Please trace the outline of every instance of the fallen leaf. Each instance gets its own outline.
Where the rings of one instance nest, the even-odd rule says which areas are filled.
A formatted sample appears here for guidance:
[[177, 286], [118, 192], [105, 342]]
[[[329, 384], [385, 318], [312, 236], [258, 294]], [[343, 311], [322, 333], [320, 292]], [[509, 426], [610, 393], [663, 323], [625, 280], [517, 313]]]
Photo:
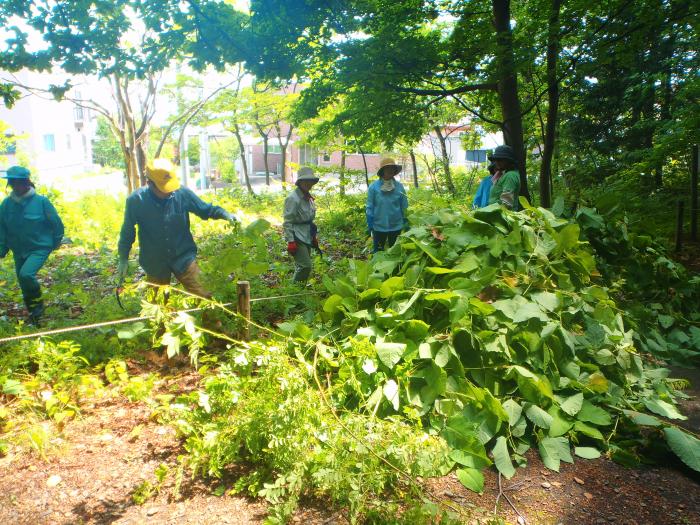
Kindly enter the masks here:
[[431, 232], [434, 238], [438, 240], [443, 241], [445, 240], [445, 236], [438, 230], [435, 228], [433, 228]]
[[587, 492], [585, 492], [584, 495], [586, 499], [590, 500], [594, 499], [593, 498], [592, 494], [591, 494]]
[[548, 489], [552, 487], [551, 483], [547, 482], [543, 482], [541, 485], [542, 487]]
[[574, 481], [580, 485], [584, 485], [584, 481], [581, 479], [577, 477], [574, 477]]

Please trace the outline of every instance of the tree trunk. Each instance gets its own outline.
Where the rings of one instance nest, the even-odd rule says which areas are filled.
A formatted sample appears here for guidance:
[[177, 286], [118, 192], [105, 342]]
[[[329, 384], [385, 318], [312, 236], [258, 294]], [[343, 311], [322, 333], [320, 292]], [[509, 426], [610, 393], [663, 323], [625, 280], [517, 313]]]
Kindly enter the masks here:
[[250, 182], [250, 180], [246, 158], [245, 146], [244, 146], [240, 129], [240, 127], [235, 120], [233, 123], [233, 131], [236, 137], [238, 143], [241, 156], [241, 160], [245, 182], [248, 190], [251, 195], [254, 195], [254, 192]]
[[279, 125], [276, 125], [277, 134], [278, 142], [280, 146], [281, 150], [281, 172], [282, 182], [287, 182], [286, 171], [286, 150], [290, 140], [293, 128], [290, 124], [289, 126], [285, 142], [283, 142]]
[[448, 190], [452, 196], [456, 196], [456, 190], [451, 176], [450, 167], [450, 160], [446, 145], [446, 139], [439, 126], [433, 126], [439, 141], [441, 150], [442, 165]]
[[561, 0], [552, 0], [551, 9], [548, 26], [548, 38], [546, 55], [547, 67], [548, 105], [544, 147], [539, 177], [540, 199], [540, 205], [545, 208], [551, 208], [551, 174], [552, 160], [555, 144], [556, 128], [558, 116], [559, 92], [559, 87], [557, 75], [557, 61], [559, 49], [559, 23], [561, 4]]
[[520, 195], [531, 201], [531, 199], [527, 185], [526, 162], [526, 153], [523, 135], [522, 116], [518, 93], [517, 76], [514, 57], [512, 33], [510, 23], [510, 0], [492, 0], [496, 38], [498, 46], [497, 57], [499, 72], [498, 92], [504, 121], [502, 129], [505, 143], [513, 148], [518, 158], [518, 165], [521, 183]]
[[346, 180], [345, 176], [346, 156], [345, 146], [343, 143], [341, 151], [341, 160], [339, 178], [339, 191], [341, 196], [345, 196], [346, 192]]
[[280, 140], [281, 156], [281, 178], [282, 182], [287, 182], [286, 171], [286, 148], [287, 148], [286, 144], [284, 145], [283, 146]]
[[266, 184], [268, 187], [271, 183], [270, 179], [269, 162], [268, 158], [269, 148], [269, 140], [267, 134], [261, 133], [263, 141], [263, 149], [264, 163], [266, 180]]
[[411, 158], [413, 174], [413, 179], [414, 187], [418, 188], [419, 186], [417, 171], [417, 164], [415, 154], [412, 148], [409, 153]]
[[364, 170], [364, 174], [367, 187], [369, 188], [370, 183], [369, 182], [368, 172], [368, 168], [365, 154], [361, 147], [357, 146], [361, 154], [363, 162]]

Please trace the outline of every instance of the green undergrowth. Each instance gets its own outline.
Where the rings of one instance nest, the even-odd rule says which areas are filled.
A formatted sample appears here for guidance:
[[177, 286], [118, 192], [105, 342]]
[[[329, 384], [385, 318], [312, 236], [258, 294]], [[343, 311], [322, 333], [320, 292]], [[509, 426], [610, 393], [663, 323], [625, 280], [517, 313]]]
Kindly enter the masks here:
[[277, 346], [254, 343], [238, 345], [223, 356], [214, 373], [205, 372], [200, 390], [174, 400], [168, 411], [160, 412], [160, 417], [169, 419], [184, 439], [188, 465], [195, 473], [210, 477], [221, 477], [232, 464], [248, 466], [248, 472], [229, 484], [228, 492], [264, 497], [271, 505], [269, 523], [284, 522], [296, 509], [302, 495], [330, 497], [335, 505], [346, 506], [355, 521], [390, 517], [401, 510], [403, 498], [416, 497], [421, 491], [411, 483], [417, 476], [434, 476], [448, 472], [451, 464], [445, 442], [400, 418], [375, 418], [353, 411], [337, 410], [326, 397], [320, 378], [315, 376], [309, 363], [290, 356], [300, 345], [290, 340]]
[[[529, 208], [516, 215], [494, 206], [475, 212], [442, 211], [411, 215], [412, 226], [392, 248], [369, 261], [351, 260], [344, 276], [323, 279], [329, 293], [314, 321], [292, 320], [277, 326], [288, 338], [271, 335], [267, 343], [231, 344], [230, 353], [205, 367], [202, 388], [164, 409], [185, 440], [186, 463], [196, 475], [223, 477], [231, 464], [246, 465], [250, 471], [227, 487], [265, 497], [272, 505], [272, 520], [284, 520], [294, 511], [302, 494], [330, 497], [337, 505], [346, 506], [355, 521], [372, 522], [371, 515], [395, 513], [394, 502], [431, 499], [410, 481], [416, 476], [439, 475], [453, 468], [464, 486], [482, 492], [484, 468], [492, 465], [508, 479], [525, 463], [527, 450], [536, 448], [548, 469], [559, 470], [561, 463], [607, 456], [626, 465], [637, 465], [671, 451], [696, 471], [700, 440], [673, 423], [686, 418], [675, 407], [679, 385], [658, 362], [671, 354], [694, 359], [700, 349], [692, 343], [657, 352], [634, 330], [648, 322], [621, 308], [618, 299], [634, 305], [633, 289], [613, 266], [613, 259], [585, 239], [599, 231], [599, 241], [615, 242], [614, 232], [593, 209], [581, 210], [576, 222], [558, 218], [547, 210]], [[691, 282], [671, 308], [684, 326], [659, 328], [659, 339], [677, 340], [674, 330], [692, 334], [698, 323], [692, 312], [684, 310], [696, 292]], [[663, 260], [661, 248], [638, 262], [644, 271], [682, 280], [681, 269]], [[416, 441], [431, 450], [428, 461], [414, 449]], [[624, 246], [631, 254], [641, 249], [634, 239]]]
[[[217, 494], [242, 493], [267, 499], [272, 524], [288, 520], [304, 497], [329, 500], [359, 523], [443, 523], [473, 519], [465, 510], [447, 507], [426, 490], [423, 479], [453, 471], [466, 487], [483, 491], [483, 469], [492, 467], [511, 478], [532, 447], [538, 451], [547, 467], [558, 471], [561, 463], [604, 455], [629, 466], [651, 461], [672, 451], [691, 468], [700, 471], [698, 437], [674, 425], [684, 418], [675, 407], [683, 384], [670, 378], [666, 363], [696, 364], [700, 354], [699, 281], [672, 260], [656, 238], [636, 229], [626, 214], [580, 207], [572, 218], [560, 203], [550, 211], [528, 207], [518, 214], [491, 207], [474, 212], [422, 189], [411, 191], [410, 226], [394, 247], [367, 260], [369, 244], [364, 232], [363, 195], [317, 196], [319, 235], [324, 252], [307, 287], [291, 283], [292, 265], [280, 236], [282, 195], [253, 198], [239, 192], [224, 192], [206, 197], [230, 210], [239, 210], [244, 227], [232, 229], [222, 221], [192, 221], [206, 281], [220, 303], [237, 302], [236, 281], [249, 280], [253, 299], [278, 298], [253, 303], [252, 342], [238, 341], [243, 320], [213, 303], [202, 312], [178, 313], [199, 303], [176, 289], [148, 297], [132, 262], [133, 282], [121, 296], [127, 311], [120, 310], [113, 293], [114, 242], [96, 237], [95, 226], [72, 217], [75, 244], [54, 254], [49, 262], [48, 328], [143, 314], [154, 315], [156, 324], [141, 323], [66, 335], [75, 341], [15, 342], [0, 349], [1, 424], [0, 453], [18, 444], [46, 454], [65, 422], [80, 415], [82, 405], [107, 394], [150, 405], [153, 418], [175, 425], [186, 449], [177, 468], [175, 497], [184, 471], [216, 482]], [[129, 372], [130, 364], [152, 349], [169, 357], [186, 353], [199, 371], [199, 387], [190, 393], [157, 394], [158, 375]], [[0, 263], [1, 302], [18, 301], [9, 262]], [[165, 470], [132, 495], [140, 504], [166, 489]], [[116, 232], [121, 218], [96, 206], [88, 208], [106, 232]], [[25, 331], [27, 326], [0, 319], [3, 336]]]

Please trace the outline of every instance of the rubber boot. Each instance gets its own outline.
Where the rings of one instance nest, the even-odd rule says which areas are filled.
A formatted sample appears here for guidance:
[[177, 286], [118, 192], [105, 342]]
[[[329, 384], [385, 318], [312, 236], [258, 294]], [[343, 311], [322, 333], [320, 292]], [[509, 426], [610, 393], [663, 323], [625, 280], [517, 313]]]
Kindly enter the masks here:
[[41, 318], [44, 312], [44, 305], [42, 300], [38, 300], [40, 301], [34, 303], [31, 307], [28, 307], [29, 313], [28, 321], [30, 325], [39, 326], [40, 322], [40, 318]]

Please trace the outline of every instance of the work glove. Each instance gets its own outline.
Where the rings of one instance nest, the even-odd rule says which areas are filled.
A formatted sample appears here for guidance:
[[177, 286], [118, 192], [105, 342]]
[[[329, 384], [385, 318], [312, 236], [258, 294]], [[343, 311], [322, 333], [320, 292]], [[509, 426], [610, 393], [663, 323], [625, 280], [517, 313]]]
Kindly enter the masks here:
[[233, 214], [227, 212], [227, 215], [225, 216], [225, 220], [228, 221], [232, 228], [237, 229], [240, 227], [240, 222], [238, 218]]
[[287, 250], [289, 254], [293, 256], [297, 251], [298, 247], [296, 241], [292, 241], [287, 243]]
[[123, 284], [127, 275], [128, 269], [128, 259], [124, 259], [120, 258], [118, 263], [116, 275], [117, 275], [117, 283], [120, 288]]

